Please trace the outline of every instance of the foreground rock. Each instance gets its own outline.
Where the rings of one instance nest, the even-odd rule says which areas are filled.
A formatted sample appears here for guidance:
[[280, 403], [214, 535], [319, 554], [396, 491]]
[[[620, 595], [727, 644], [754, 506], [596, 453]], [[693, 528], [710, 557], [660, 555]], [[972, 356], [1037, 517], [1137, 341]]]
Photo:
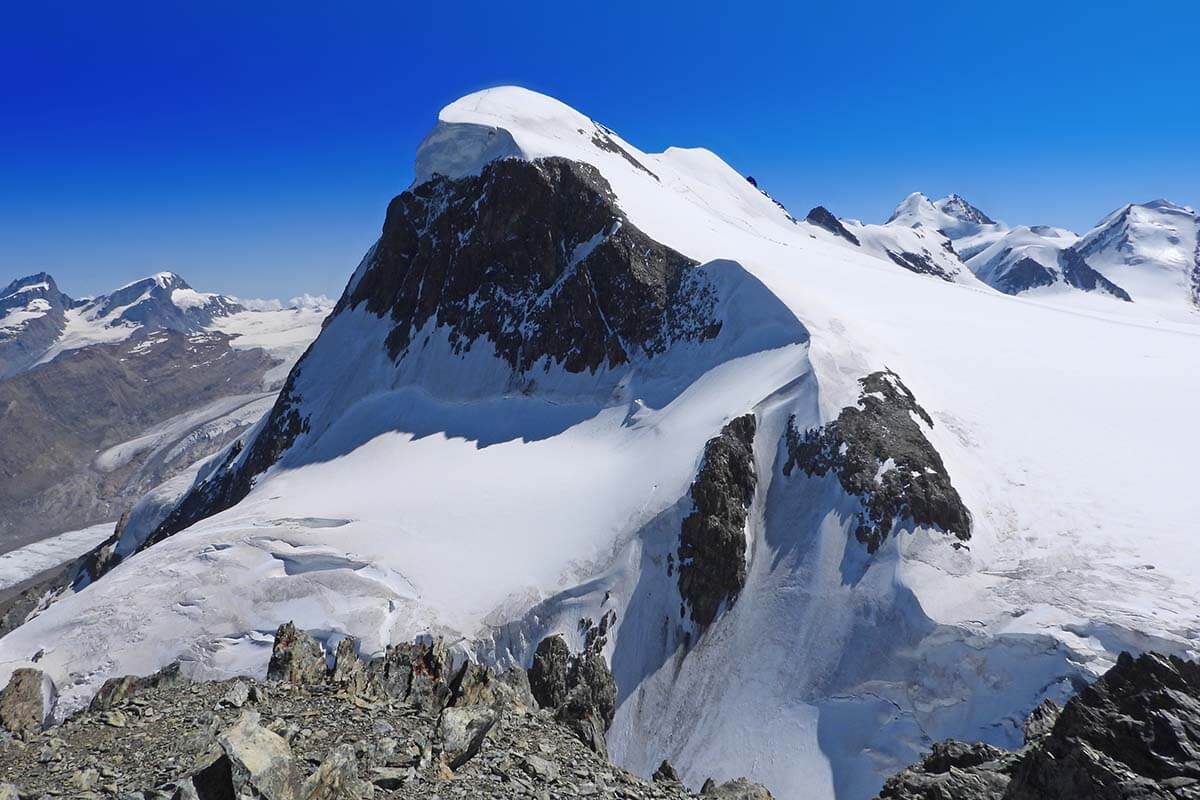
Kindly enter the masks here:
[[21, 668], [14, 671], [8, 684], [0, 694], [0, 722], [6, 730], [21, 735], [39, 731], [43, 728], [53, 709], [56, 693], [52, 680], [39, 669]]
[[[251, 797], [267, 800], [356, 800], [368, 798], [534, 798], [619, 797], [634, 800], [697, 797], [676, 780], [650, 782], [613, 766], [579, 735], [577, 722], [588, 719], [602, 731], [611, 721], [611, 677], [598, 651], [567, 656], [559, 707], [538, 709], [524, 669], [500, 675], [472, 663], [454, 669], [439, 641], [394, 646], [381, 658], [353, 663], [354, 644], [339, 644], [334, 667], [324, 670], [324, 648], [301, 630], [281, 625], [271, 663], [281, 679], [264, 683], [244, 678], [198, 684], [181, 679], [176, 668], [152, 676], [111, 680], [97, 701], [52, 730], [31, 730], [25, 738], [0, 738], [0, 800], [54, 795], [179, 800]], [[757, 794], [721, 794], [717, 797], [758, 799], [771, 796], [763, 790]]]
[[928, 757], [890, 779], [879, 796], [891, 800], [1068, 800], [1079, 798], [1118, 800], [1137, 798], [1200, 798], [1200, 664], [1151, 653], [1135, 658], [1124, 652], [1110, 671], [1069, 701], [1059, 714], [1051, 703], [1037, 707], [1025, 725], [1026, 745], [1014, 753], [986, 745], [950, 741], [936, 744]]

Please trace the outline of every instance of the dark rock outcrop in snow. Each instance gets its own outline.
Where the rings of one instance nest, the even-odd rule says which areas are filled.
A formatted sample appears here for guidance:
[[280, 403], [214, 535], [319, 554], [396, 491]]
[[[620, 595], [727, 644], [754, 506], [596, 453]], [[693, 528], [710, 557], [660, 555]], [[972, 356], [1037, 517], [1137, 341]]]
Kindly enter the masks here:
[[852, 234], [835, 215], [822, 206], [812, 208], [806, 217], [806, 221], [845, 239], [855, 245], [860, 245], [859, 239]]
[[[649, 238], [624, 216], [605, 178], [591, 165], [555, 157], [530, 162], [508, 158], [486, 165], [480, 175], [454, 180], [438, 175], [396, 197], [389, 206], [380, 239], [335, 308], [334, 315], [362, 308], [392, 323], [385, 345], [392, 360], [403, 360], [410, 348], [424, 345], [434, 327], [444, 330], [455, 353], [463, 353], [485, 340], [517, 375], [556, 365], [571, 373], [589, 372], [664, 353], [672, 343], [713, 339], [722, 326], [715, 316], [715, 291], [691, 260]], [[146, 547], [240, 501], [248, 493], [254, 477], [270, 466], [308, 429], [294, 381], [306, 366], [303, 357], [293, 370], [264, 425], [244, 452], [235, 451], [181, 502], [141, 546]]]
[[937, 744], [927, 758], [890, 779], [879, 796], [886, 800], [907, 800], [953, 798], [957, 800], [1124, 800], [1136, 798], [1200, 798], [1200, 664], [1151, 653], [1135, 657], [1123, 652], [1113, 668], [1071, 700], [1055, 718], [1053, 707], [1039, 706], [1026, 724], [1027, 744], [1020, 751], [1008, 752], [986, 745], [950, 741]]
[[858, 405], [843, 409], [837, 419], [823, 426], [800, 432], [791, 419], [786, 434], [787, 459], [783, 471], [786, 476], [798, 469], [810, 476], [836, 473], [843, 490], [862, 501], [855, 536], [874, 553], [901, 519], [909, 519], [921, 526], [936, 527], [964, 542], [970, 538], [971, 516], [952, 484], [942, 459], [923, 432], [919, 420], [932, 427], [932, 419], [894, 372], [884, 371], [871, 374], [861, 380], [862, 392]]
[[15, 280], [0, 291], [0, 379], [21, 372], [37, 361], [49, 346], [59, 338], [65, 326], [65, 311], [75, 305], [75, 301], [60, 291], [49, 273], [42, 272]]
[[[936, 263], [929, 253], [902, 252], [889, 249], [885, 251], [889, 258], [896, 264], [914, 273], [934, 276], [949, 282], [954, 282], [954, 276]], [[943, 248], [957, 259], [949, 239], [942, 242]]]
[[1014, 295], [1041, 286], [1053, 285], [1057, 280], [1057, 275], [1051, 270], [1034, 259], [1029, 257], [1024, 257], [1011, 266], [992, 285], [997, 289], [1007, 294]]
[[732, 603], [744, 585], [746, 578], [746, 547], [745, 528], [757, 481], [752, 446], [757, 423], [753, 414], [747, 414], [733, 420], [706, 444], [702, 463], [689, 492], [696, 509], [682, 521], [679, 550], [678, 582], [680, 593], [694, 621], [703, 628], [712, 623], [724, 602]]
[[1071, 286], [1087, 291], [1102, 291], [1124, 301], [1131, 302], [1132, 298], [1125, 290], [1088, 265], [1083, 255], [1079, 253], [1075, 246], [1059, 252], [1059, 261], [1064, 280]]

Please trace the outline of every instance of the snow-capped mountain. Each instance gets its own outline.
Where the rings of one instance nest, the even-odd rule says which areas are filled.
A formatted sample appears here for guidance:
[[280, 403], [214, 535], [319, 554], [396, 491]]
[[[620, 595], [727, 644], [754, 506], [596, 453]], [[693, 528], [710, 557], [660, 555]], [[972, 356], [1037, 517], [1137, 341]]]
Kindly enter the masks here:
[[0, 296], [0, 378], [14, 374], [36, 364], [50, 361], [60, 353], [97, 343], [123, 341], [138, 331], [169, 330], [187, 333], [203, 330], [216, 320], [244, 310], [234, 299], [216, 294], [197, 292], [174, 272], [160, 272], [121, 287], [111, 293], [81, 300], [73, 300], [60, 292], [50, 275], [42, 273], [13, 281]]
[[52, 277], [43, 273], [11, 283], [0, 302], [0, 351], [9, 374], [0, 378], [0, 491], [0, 553], [52, 535], [119, 518], [140, 495], [226, 444], [264, 414], [295, 360], [316, 335], [329, 306], [310, 298], [308, 307], [249, 312], [231, 298], [198, 292], [174, 273], [159, 273], [97, 298], [74, 301], [59, 290]]
[[[1193, 545], [1195, 426], [1188, 425], [1200, 384], [1200, 323], [1165, 326], [1005, 296], [967, 275], [939, 281], [878, 254], [883, 234], [818, 214], [801, 224], [707, 149], [643, 152], [606, 127], [551, 98], [509, 86], [472, 94], [444, 108], [417, 153], [414, 183], [389, 204], [379, 240], [366, 253], [317, 339], [295, 366], [267, 417], [209, 460], [143, 496], [117, 537], [87, 558], [72, 589], [0, 641], [0, 681], [34, 657], [59, 687], [61, 715], [84, 703], [107, 676], [149, 673], [180, 657], [195, 676], [265, 672], [272, 632], [287, 619], [330, 644], [352, 634], [367, 655], [422, 634], [443, 634], [466, 656], [499, 664], [530, 663], [538, 641], [557, 631], [578, 651], [601, 630], [618, 697], [607, 746], [617, 762], [646, 775], [667, 757], [689, 784], [747, 774], [783, 798], [866, 798], [937, 739], [952, 737], [1014, 747], [1029, 711], [1110, 667], [1121, 649], [1196, 655], [1200, 554]], [[1008, 231], [962, 202], [919, 202], [888, 224], [896, 247], [940, 258], [943, 241], [998, 240]]]
[[1200, 307], [1200, 217], [1195, 210], [1160, 199], [1149, 203], [1127, 205], [1115, 211], [1082, 237], [1073, 249], [1090, 266], [1127, 291], [1135, 303], [1152, 303], [1194, 311]]

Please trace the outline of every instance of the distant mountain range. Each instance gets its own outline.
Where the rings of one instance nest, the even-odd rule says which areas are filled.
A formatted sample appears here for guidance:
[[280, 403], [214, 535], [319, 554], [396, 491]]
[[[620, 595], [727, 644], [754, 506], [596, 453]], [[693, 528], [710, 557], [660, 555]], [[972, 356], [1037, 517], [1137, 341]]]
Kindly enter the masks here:
[[918, 192], [905, 199], [884, 225], [865, 225], [853, 220], [839, 220], [823, 208], [813, 209], [806, 221], [866, 251], [914, 271], [962, 282], [971, 275], [1005, 294], [1045, 297], [1073, 291], [1087, 292], [1170, 312], [1200, 309], [1200, 217], [1195, 210], [1163, 200], [1127, 205], [1111, 213], [1084, 235], [1045, 225], [1009, 227], [996, 221], [956, 194], [933, 202]]
[[52, 534], [117, 519], [141, 495], [227, 443], [264, 413], [292, 362], [315, 336], [329, 306], [249, 312], [233, 298], [196, 291], [175, 273], [161, 272], [97, 297], [77, 300], [63, 293], [49, 274], [40, 273], [15, 280], [0, 292], [0, 471], [0, 553]]

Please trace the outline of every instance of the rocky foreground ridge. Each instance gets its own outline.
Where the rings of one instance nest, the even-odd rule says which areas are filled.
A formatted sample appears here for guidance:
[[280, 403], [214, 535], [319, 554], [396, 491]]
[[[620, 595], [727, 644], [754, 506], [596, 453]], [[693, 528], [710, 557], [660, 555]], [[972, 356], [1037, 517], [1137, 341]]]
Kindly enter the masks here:
[[[442, 640], [394, 646], [370, 662], [358, 658], [354, 639], [341, 639], [331, 662], [321, 644], [288, 622], [277, 631], [266, 682], [243, 678], [216, 682], [193, 682], [183, 677], [177, 663], [151, 676], [114, 678], [106, 682], [89, 707], [48, 728], [56, 691], [48, 678], [36, 669], [19, 669], [1, 695], [0, 799], [58, 797], [201, 800], [260, 798], [267, 800], [322, 800], [370, 798], [693, 798], [666, 761], [649, 782], [611, 765], [605, 757], [604, 733], [611, 721], [615, 689], [605, 659], [593, 649], [574, 655], [559, 636], [543, 640], [531, 671], [516, 668], [501, 674], [468, 662], [456, 667]], [[723, 784], [708, 780], [699, 796], [727, 800], [767, 800], [768, 790], [740, 778]]]

